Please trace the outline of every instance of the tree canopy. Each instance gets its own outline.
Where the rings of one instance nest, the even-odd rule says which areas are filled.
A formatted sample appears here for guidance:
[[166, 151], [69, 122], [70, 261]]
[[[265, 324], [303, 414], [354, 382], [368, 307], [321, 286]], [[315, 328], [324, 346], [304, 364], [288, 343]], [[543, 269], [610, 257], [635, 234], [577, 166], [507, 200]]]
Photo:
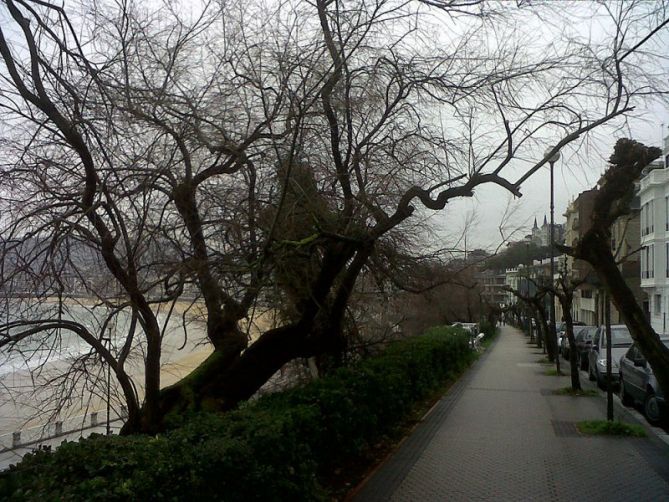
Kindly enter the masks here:
[[[148, 4], [126, 1], [62, 6], [42, 0], [5, 0], [2, 4], [0, 102], [3, 111], [0, 182], [2, 283], [7, 311], [16, 314], [0, 326], [0, 347], [16, 348], [37, 336], [47, 350], [57, 351], [64, 332], [73, 333], [91, 349], [66, 369], [64, 386], [99, 385], [92, 367], [110, 366], [129, 413], [125, 431], [159, 431], [167, 414], [202, 408], [229, 409], [251, 396], [288, 361], [345, 350], [343, 319], [360, 273], [387, 259], [387, 249], [413, 251], [421, 236], [420, 217], [445, 208], [454, 197], [471, 197], [478, 186], [492, 183], [518, 197], [523, 183], [558, 151], [600, 126], [631, 113], [637, 101], [667, 83], [651, 71], [657, 33], [667, 24], [661, 8], [651, 3], [594, 3], [587, 6], [607, 30], [573, 33], [570, 22], [585, 19], [555, 6], [521, 3], [316, 0], [311, 3], [246, 1]], [[183, 296], [201, 302], [211, 355], [194, 373], [162, 391], [160, 367], [166, 328], [164, 317]], [[244, 326], [260, 306], [281, 311], [280, 321], [252, 341]], [[72, 312], [72, 301], [100, 321], [93, 326], [76, 319]], [[551, 30], [554, 40], [537, 40], [532, 24]], [[142, 360], [143, 370], [139, 377], [128, 372], [129, 360]], [[77, 281], [87, 302], [72, 298], [71, 281]], [[119, 325], [110, 344], [103, 343], [109, 326]], [[56, 409], [67, 401], [68, 392], [54, 395]], [[75, 255], [90, 256], [85, 268]], [[541, 20], [550, 15], [558, 30]]]

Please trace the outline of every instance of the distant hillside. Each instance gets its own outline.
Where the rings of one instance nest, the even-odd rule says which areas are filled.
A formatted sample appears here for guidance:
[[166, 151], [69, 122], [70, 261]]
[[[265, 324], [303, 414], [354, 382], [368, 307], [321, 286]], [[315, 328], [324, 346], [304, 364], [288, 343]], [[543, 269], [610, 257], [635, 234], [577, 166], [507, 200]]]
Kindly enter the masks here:
[[545, 246], [540, 246], [531, 242], [518, 242], [510, 244], [507, 248], [495, 255], [487, 259], [484, 266], [485, 269], [503, 269], [516, 267], [520, 264], [529, 264], [533, 260], [543, 259], [549, 257], [550, 253], [549, 247]]

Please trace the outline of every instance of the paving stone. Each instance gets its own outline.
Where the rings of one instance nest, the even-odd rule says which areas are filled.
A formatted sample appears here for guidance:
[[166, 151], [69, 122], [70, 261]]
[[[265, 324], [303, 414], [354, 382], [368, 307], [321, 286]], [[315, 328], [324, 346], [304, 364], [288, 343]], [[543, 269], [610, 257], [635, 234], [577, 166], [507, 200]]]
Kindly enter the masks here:
[[646, 501], [669, 500], [669, 447], [653, 439], [597, 437], [582, 436], [575, 428], [576, 421], [605, 417], [602, 398], [578, 398], [554, 395], [551, 390], [569, 385], [568, 377], [547, 376], [532, 363], [536, 357], [520, 332], [506, 326], [496, 343], [451, 390], [400, 448], [360, 490], [354, 500], [361, 502], [390, 500], [399, 502], [496, 500], [586, 501]]

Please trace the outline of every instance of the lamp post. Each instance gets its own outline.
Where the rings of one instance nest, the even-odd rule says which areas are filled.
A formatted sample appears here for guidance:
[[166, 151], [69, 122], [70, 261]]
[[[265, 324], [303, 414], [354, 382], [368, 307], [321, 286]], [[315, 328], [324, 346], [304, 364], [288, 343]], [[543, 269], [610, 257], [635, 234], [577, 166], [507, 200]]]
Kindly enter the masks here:
[[[111, 435], [110, 410], [111, 386], [111, 364], [107, 363], [107, 378], [106, 401], [106, 411], [107, 415], [106, 426], [106, 435]], [[109, 330], [109, 337], [102, 337], [101, 339], [103, 343], [108, 344], [108, 349], [111, 353], [112, 329], [110, 325]]]
[[[554, 165], [560, 158], [559, 150], [548, 158], [550, 169], [550, 232], [549, 236], [550, 256], [550, 280], [551, 288], [550, 301], [550, 317], [552, 341], [551, 343], [555, 343], [555, 355], [558, 366], [557, 368], [559, 373], [559, 356], [557, 352], [557, 339], [555, 321], [555, 296], [552, 290], [554, 286], [554, 275], [555, 271], [554, 256]], [[551, 148], [546, 152], [546, 156], [550, 154]]]

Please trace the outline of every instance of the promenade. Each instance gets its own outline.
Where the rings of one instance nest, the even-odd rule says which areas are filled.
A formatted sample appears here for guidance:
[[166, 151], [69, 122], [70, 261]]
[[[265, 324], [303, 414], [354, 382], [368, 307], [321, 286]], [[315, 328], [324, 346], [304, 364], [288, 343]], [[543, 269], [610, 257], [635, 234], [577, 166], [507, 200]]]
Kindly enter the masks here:
[[[652, 433], [646, 438], [591, 437], [580, 434], [575, 426], [577, 421], [606, 418], [606, 403], [602, 397], [576, 397], [555, 395], [552, 390], [569, 386], [569, 377], [545, 376], [547, 366], [538, 362], [543, 356], [517, 329], [502, 326], [498, 339], [468, 373], [450, 389], [399, 448], [358, 490], [353, 499], [357, 502], [384, 501], [470, 501], [474, 500], [517, 501], [648, 501], [669, 500], [669, 445]], [[633, 423], [634, 417], [620, 407], [616, 407], [616, 417]], [[588, 385], [587, 379], [581, 372], [583, 384]]]

